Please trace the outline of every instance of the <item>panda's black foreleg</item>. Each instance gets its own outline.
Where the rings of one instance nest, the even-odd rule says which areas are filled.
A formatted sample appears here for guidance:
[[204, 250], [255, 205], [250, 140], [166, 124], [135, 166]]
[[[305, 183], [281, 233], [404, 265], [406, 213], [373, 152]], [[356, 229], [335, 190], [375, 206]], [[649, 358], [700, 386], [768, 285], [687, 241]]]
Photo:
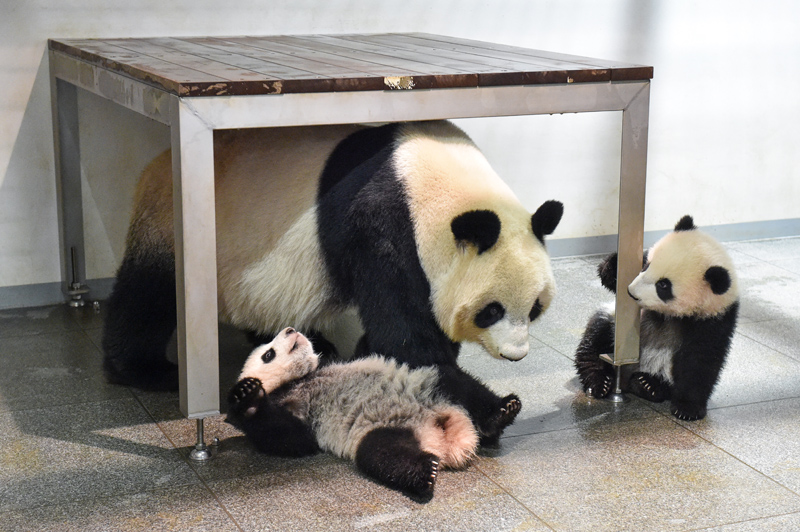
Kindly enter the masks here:
[[411, 429], [396, 427], [382, 427], [374, 429], [365, 435], [358, 447], [355, 458], [356, 467], [365, 475], [391, 488], [401, 491], [422, 502], [427, 502], [432, 498], [435, 484], [439, 471], [439, 458], [421, 449], [419, 442]]
[[276, 406], [270, 396], [265, 393], [258, 378], [246, 378], [239, 381], [228, 394], [228, 408], [226, 421], [242, 431], [259, 451], [271, 455], [296, 457], [314, 454], [320, 450], [310, 427], [283, 408]]
[[673, 356], [672, 377], [673, 381], [671, 401], [671, 413], [681, 420], [692, 421], [704, 418], [707, 412], [707, 405], [722, 371], [730, 348], [736, 324], [739, 304], [735, 303], [722, 315], [708, 320], [685, 320], [684, 325], [684, 336], [682, 345]]
[[446, 364], [438, 367], [440, 375], [438, 390], [448, 400], [463, 407], [469, 415], [478, 432], [481, 446], [489, 446], [496, 445], [505, 428], [512, 424], [521, 409], [521, 402], [516, 395], [511, 394], [501, 398], [493, 392], [483, 383], [456, 365]]
[[170, 254], [164, 253], [142, 259], [126, 256], [119, 270], [113, 290], [105, 306], [106, 312], [102, 340], [104, 355], [103, 368], [107, 380], [114, 384], [128, 385], [147, 390], [176, 390], [178, 386], [178, 366], [166, 360], [166, 349], [176, 325], [176, 303], [174, 261]]
[[590, 319], [583, 336], [576, 351], [574, 362], [582, 388], [585, 393], [596, 398], [603, 398], [608, 396], [612, 389], [615, 375], [613, 366], [600, 359], [600, 355], [614, 352], [614, 318], [605, 311], [599, 311]]

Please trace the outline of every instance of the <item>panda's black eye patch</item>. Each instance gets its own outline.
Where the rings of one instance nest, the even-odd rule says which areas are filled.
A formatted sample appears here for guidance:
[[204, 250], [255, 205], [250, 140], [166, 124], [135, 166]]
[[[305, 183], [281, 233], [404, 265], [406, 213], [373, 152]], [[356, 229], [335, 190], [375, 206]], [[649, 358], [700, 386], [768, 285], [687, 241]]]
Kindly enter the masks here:
[[263, 354], [261, 358], [262, 360], [265, 364], [270, 362], [275, 359], [276, 353], [274, 349], [270, 348]]
[[647, 262], [646, 263], [645, 262], [641, 271], [643, 271], [641, 272], [647, 271], [648, 267], [649, 269], [650, 264], [651, 263]]
[[543, 306], [538, 298], [537, 298], [529, 314], [529, 321], [534, 321], [541, 314], [543, 310]]
[[504, 307], [500, 303], [494, 302], [489, 304], [485, 307], [475, 316], [474, 321], [475, 325], [480, 328], [487, 328], [500, 320], [504, 317], [505, 311]]
[[669, 302], [670, 300], [674, 299], [674, 295], [672, 291], [672, 284], [670, 280], [666, 278], [661, 278], [655, 285], [657, 294], [660, 299], [665, 302]]

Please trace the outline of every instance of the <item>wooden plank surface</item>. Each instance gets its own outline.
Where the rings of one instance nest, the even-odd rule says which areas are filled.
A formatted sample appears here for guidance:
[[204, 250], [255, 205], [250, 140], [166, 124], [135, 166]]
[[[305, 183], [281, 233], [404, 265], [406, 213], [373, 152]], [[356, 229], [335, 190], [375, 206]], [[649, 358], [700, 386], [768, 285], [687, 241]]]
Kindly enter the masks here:
[[420, 89], [535, 84], [574, 83], [652, 79], [652, 67], [530, 49], [480, 41], [420, 33], [374, 34], [160, 38], [116, 39], [50, 39], [49, 48], [89, 63], [153, 85], [180, 96], [202, 96], [402, 89]]

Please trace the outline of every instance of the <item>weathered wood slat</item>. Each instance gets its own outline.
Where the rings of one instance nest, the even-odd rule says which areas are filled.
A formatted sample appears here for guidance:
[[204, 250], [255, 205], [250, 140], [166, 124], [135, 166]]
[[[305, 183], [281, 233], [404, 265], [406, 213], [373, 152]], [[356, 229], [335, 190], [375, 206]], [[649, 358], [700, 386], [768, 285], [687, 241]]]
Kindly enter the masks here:
[[653, 77], [652, 67], [530, 49], [493, 43], [421, 33], [286, 36], [147, 38], [123, 39], [81, 39], [49, 40], [50, 48], [88, 63], [147, 83], [182, 96], [196, 96], [434, 88], [534, 84], [601, 82], [615, 80], [647, 80]]

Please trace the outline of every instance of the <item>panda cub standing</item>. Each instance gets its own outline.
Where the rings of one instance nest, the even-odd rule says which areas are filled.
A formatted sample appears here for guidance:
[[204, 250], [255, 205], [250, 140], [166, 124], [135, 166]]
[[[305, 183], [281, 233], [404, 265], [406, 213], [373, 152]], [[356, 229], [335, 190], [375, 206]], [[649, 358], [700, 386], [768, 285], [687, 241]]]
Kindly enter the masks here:
[[[690, 421], [705, 418], [708, 400], [717, 382], [728, 353], [735, 328], [739, 304], [737, 282], [731, 259], [719, 243], [696, 228], [691, 216], [684, 216], [676, 225], [674, 231], [661, 239], [649, 250], [642, 271], [628, 287], [628, 293], [642, 307], [639, 369], [630, 376], [627, 391], [653, 402], [671, 401], [671, 413], [680, 419]], [[598, 357], [604, 353], [612, 353], [614, 349], [614, 311], [599, 310], [590, 320], [576, 353], [575, 364], [584, 392], [599, 398], [607, 396], [611, 390], [614, 375], [613, 368]], [[617, 254], [612, 254], [598, 268], [602, 285], [612, 291], [616, 291]]]
[[469, 464], [481, 442], [496, 441], [504, 428], [512, 423], [522, 405], [514, 394], [500, 400], [469, 375], [446, 366], [411, 369], [407, 365], [376, 355], [348, 362], [333, 363], [318, 368], [319, 360], [307, 338], [289, 327], [277, 335], [272, 342], [256, 348], [246, 360], [238, 382], [229, 393], [227, 421], [242, 430], [259, 451], [279, 456], [305, 456], [322, 450], [353, 460], [363, 475], [422, 500], [430, 500], [440, 467], [461, 468]]

